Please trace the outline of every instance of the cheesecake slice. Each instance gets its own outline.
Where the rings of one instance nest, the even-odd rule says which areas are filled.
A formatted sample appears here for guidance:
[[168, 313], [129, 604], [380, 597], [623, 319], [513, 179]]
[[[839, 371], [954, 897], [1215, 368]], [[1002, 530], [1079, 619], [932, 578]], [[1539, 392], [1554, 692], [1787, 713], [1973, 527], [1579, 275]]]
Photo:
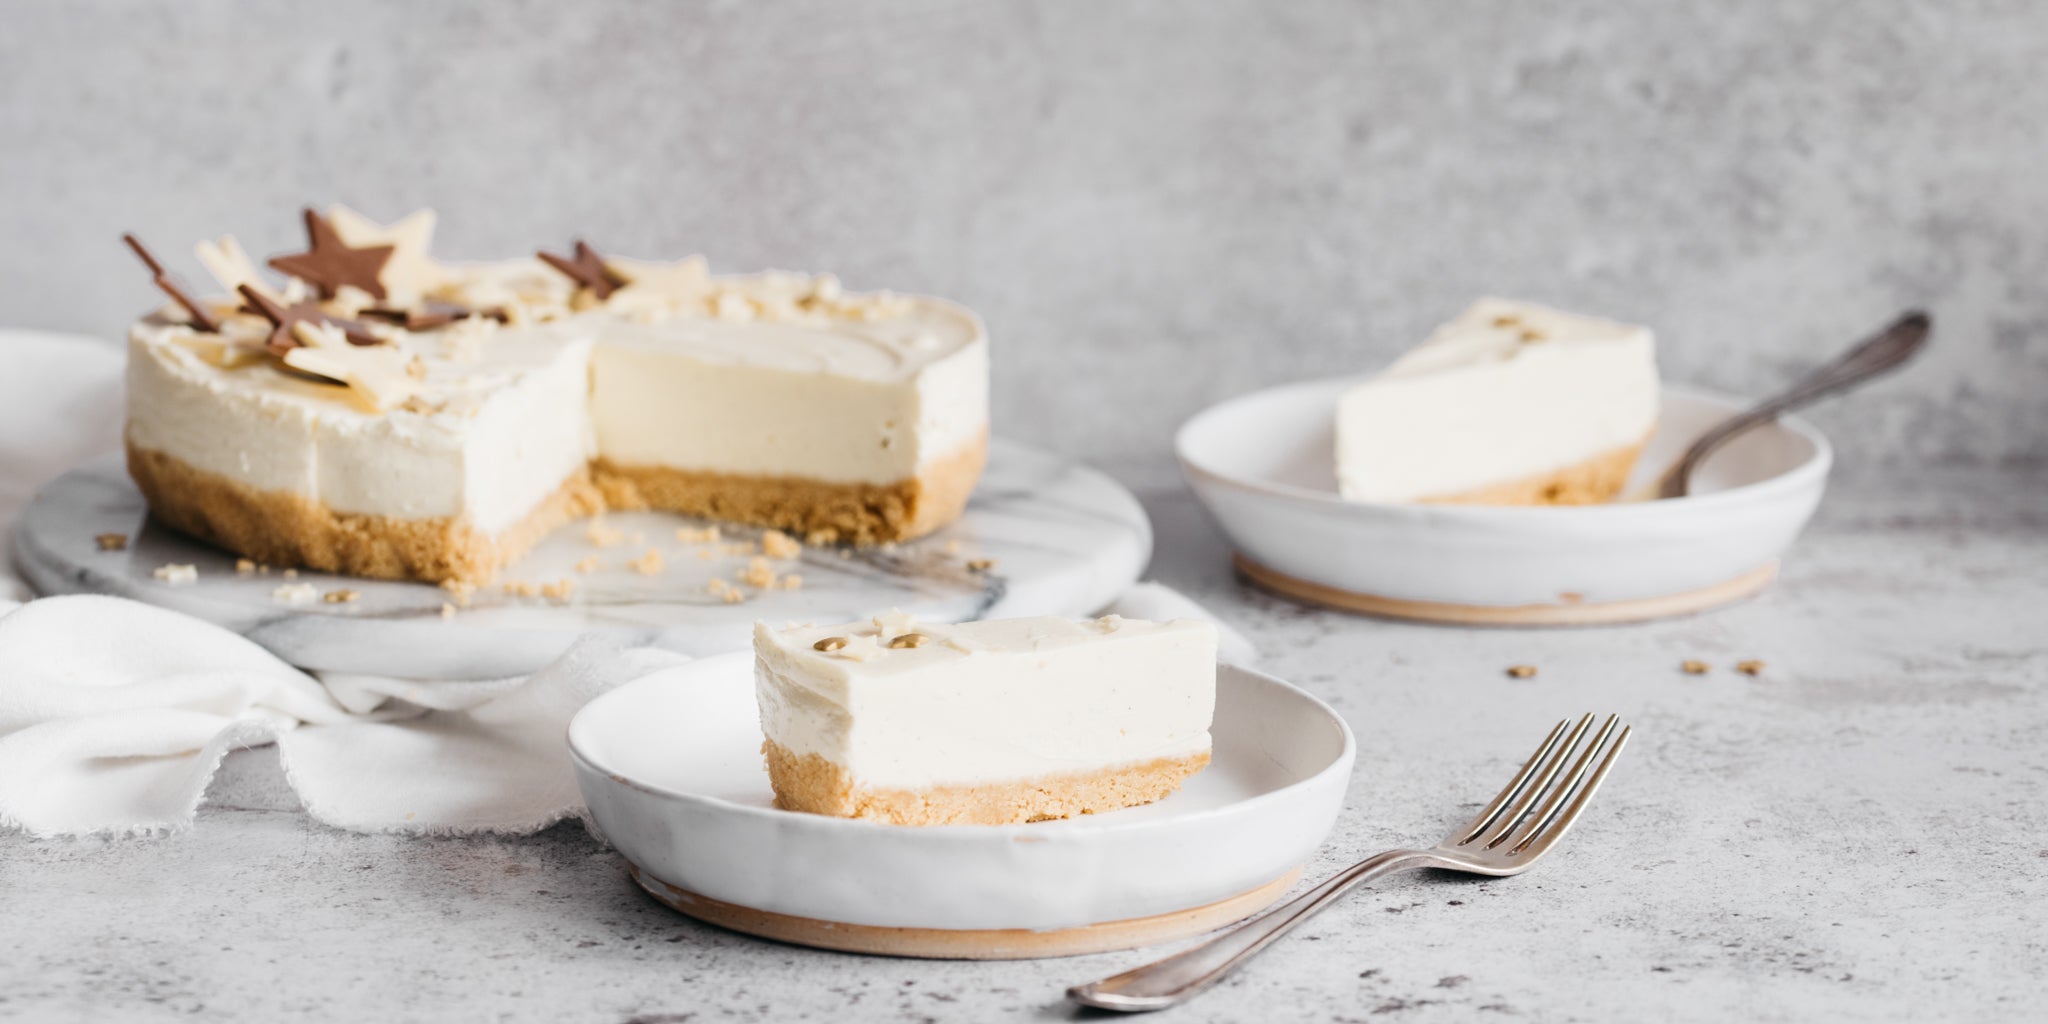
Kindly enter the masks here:
[[1162, 799], [1208, 763], [1215, 694], [1216, 630], [1201, 621], [1146, 622], [1110, 616], [1088, 622], [1046, 617], [947, 625], [918, 623], [898, 612], [863, 623], [776, 629], [757, 623], [755, 637], [757, 694], [767, 764], [778, 806], [790, 810], [911, 825], [1019, 823], [1109, 811]]
[[1351, 501], [1511, 505], [1567, 505], [1606, 502], [1620, 492], [1657, 420], [1660, 388], [1651, 333], [1647, 328], [1500, 299], [1479, 300], [1381, 373], [1347, 390], [1339, 401], [1336, 420], [1336, 465], [1340, 494]]

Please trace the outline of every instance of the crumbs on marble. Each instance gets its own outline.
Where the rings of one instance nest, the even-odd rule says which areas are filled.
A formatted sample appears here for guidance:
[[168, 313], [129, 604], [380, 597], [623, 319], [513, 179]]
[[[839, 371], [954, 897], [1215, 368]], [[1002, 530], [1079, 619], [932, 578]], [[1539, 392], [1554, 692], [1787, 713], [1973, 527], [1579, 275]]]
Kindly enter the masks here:
[[258, 565], [252, 560], [247, 558], [239, 558], [235, 566], [237, 574], [243, 576], [247, 576], [255, 574]]
[[562, 578], [550, 583], [544, 583], [539, 587], [541, 596], [559, 603], [568, 601], [576, 588], [576, 583], [568, 578]]
[[624, 543], [626, 539], [624, 532], [600, 522], [592, 522], [586, 529], [585, 534], [590, 543], [601, 548], [608, 548]]
[[596, 571], [600, 563], [596, 556], [589, 556], [578, 561], [574, 567], [574, 571], [584, 574], [588, 574]]
[[665, 570], [665, 561], [660, 551], [650, 547], [643, 555], [628, 562], [628, 568], [642, 575], [650, 576], [659, 574]]
[[1681, 662], [1680, 667], [1683, 672], [1690, 675], [1703, 675], [1711, 671], [1711, 665], [1707, 662], [1697, 659], [1686, 659]]
[[462, 607], [468, 607], [476, 590], [476, 584], [464, 580], [451, 579], [440, 582], [441, 588], [450, 592], [454, 599], [456, 604]]
[[272, 591], [272, 600], [277, 603], [295, 606], [312, 603], [319, 595], [318, 589], [307, 583], [293, 583], [279, 586]]
[[1748, 659], [1737, 662], [1735, 667], [1736, 671], [1742, 674], [1753, 677], [1761, 675], [1766, 667], [1765, 661], [1754, 659]]
[[128, 545], [128, 535], [120, 533], [100, 533], [94, 539], [99, 551], [121, 551], [126, 549]]
[[540, 584], [530, 580], [509, 580], [501, 585], [503, 591], [509, 596], [522, 597], [534, 597], [540, 594]]
[[718, 543], [721, 539], [721, 532], [718, 526], [708, 526], [703, 528], [678, 528], [675, 532], [675, 537], [680, 543], [705, 544]]
[[330, 604], [343, 604], [356, 602], [361, 595], [358, 591], [348, 588], [339, 588], [324, 593], [322, 597], [323, 601]]
[[443, 602], [440, 607], [439, 615], [443, 620], [453, 618], [457, 613], [457, 609], [455, 605], [451, 603]]
[[966, 561], [966, 567], [970, 572], [985, 573], [993, 570], [998, 563], [994, 558], [977, 558]]
[[790, 559], [800, 557], [803, 549], [802, 544], [795, 538], [777, 529], [768, 529], [760, 538], [761, 549], [768, 557], [778, 559]]
[[1526, 664], [1517, 664], [1506, 669], [1506, 674], [1510, 677], [1520, 679], [1532, 678], [1537, 675], [1538, 670], [1535, 666]]
[[196, 582], [199, 575], [195, 565], [189, 564], [172, 563], [157, 567], [152, 574], [154, 578], [173, 586], [187, 585]]

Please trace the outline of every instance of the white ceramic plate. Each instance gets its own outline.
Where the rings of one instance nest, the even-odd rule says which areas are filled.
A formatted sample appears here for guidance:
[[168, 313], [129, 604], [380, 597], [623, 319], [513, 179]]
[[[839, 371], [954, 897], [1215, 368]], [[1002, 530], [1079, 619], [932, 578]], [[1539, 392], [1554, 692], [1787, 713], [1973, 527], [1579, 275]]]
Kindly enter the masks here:
[[1268, 886], [1296, 870], [1325, 839], [1341, 807], [1354, 756], [1353, 739], [1343, 720], [1318, 700], [1284, 682], [1249, 670], [1219, 666], [1213, 761], [1177, 794], [1152, 805], [1075, 819], [1013, 826], [898, 826], [777, 810], [761, 755], [750, 653], [704, 659], [630, 684], [589, 703], [570, 724], [569, 742], [585, 801], [604, 837], [626, 857], [652, 892], [651, 879], [722, 903], [808, 921], [875, 928], [965, 931], [1075, 929], [1190, 910]]
[[[1608, 621], [1690, 610], [1716, 602], [1671, 601], [1685, 595], [1739, 596], [1760, 585], [1818, 505], [1832, 457], [1828, 443], [1813, 427], [1792, 416], [1751, 432], [1720, 450], [1696, 472], [1690, 498], [1574, 507], [1498, 507], [1346, 502], [1336, 494], [1333, 411], [1350, 378], [1281, 386], [1220, 403], [1191, 418], [1178, 433], [1175, 448], [1189, 483], [1245, 560], [1247, 571], [1268, 584], [1282, 579], [1310, 596], [1374, 611], [1467, 621]], [[1696, 436], [1742, 407], [1733, 400], [1667, 387], [1660, 421], [1625, 494], [1643, 493]], [[1626, 614], [1573, 616], [1569, 611], [1603, 609]], [[1487, 614], [1504, 608], [1528, 612], [1525, 616]], [[1547, 617], [1545, 609], [1565, 609], [1561, 617]]]

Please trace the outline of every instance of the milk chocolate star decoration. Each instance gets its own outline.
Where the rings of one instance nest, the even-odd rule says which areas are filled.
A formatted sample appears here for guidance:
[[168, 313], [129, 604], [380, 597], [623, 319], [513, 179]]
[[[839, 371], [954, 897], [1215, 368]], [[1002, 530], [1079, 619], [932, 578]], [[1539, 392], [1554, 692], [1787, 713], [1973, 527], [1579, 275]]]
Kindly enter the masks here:
[[308, 206], [303, 213], [309, 240], [308, 252], [275, 257], [268, 261], [271, 267], [311, 284], [323, 299], [333, 299], [343, 286], [354, 286], [381, 301], [388, 296], [379, 274], [395, 250], [389, 244], [350, 248], [330, 222]]
[[272, 324], [273, 330], [266, 342], [267, 349], [280, 356], [302, 344], [292, 331], [297, 323], [328, 324], [340, 329], [350, 344], [358, 346], [373, 346], [383, 343], [359, 322], [327, 314], [313, 302], [302, 302], [287, 306], [282, 305], [248, 284], [243, 284], [239, 290], [246, 302], [249, 311], [261, 316]]
[[123, 240], [140, 259], [153, 272], [155, 285], [186, 311], [192, 321], [193, 326], [204, 332], [219, 333], [220, 322], [186, 291], [134, 234], [123, 234]]
[[614, 291], [628, 283], [626, 278], [607, 266], [601, 256], [585, 242], [580, 239], [574, 242], [574, 258], [564, 257], [543, 251], [537, 257], [576, 282], [579, 287], [587, 289], [598, 299], [607, 299]]

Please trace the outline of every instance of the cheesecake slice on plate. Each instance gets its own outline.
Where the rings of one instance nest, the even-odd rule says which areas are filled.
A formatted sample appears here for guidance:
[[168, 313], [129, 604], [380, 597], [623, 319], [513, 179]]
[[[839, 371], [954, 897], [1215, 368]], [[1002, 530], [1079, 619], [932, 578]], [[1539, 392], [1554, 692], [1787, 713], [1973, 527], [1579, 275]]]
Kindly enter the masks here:
[[1657, 421], [1660, 387], [1651, 332], [1647, 328], [1501, 299], [1481, 299], [1381, 373], [1347, 390], [1340, 399], [1336, 422], [1337, 474], [1341, 496], [1352, 501], [1510, 505], [1578, 505], [1610, 501], [1620, 492]]
[[1109, 811], [1162, 799], [1208, 763], [1216, 677], [1216, 630], [1201, 621], [1148, 622], [1111, 616], [1088, 622], [1046, 617], [947, 625], [919, 623], [895, 612], [868, 622], [833, 626], [755, 627], [756, 681], [766, 761], [778, 806], [790, 810], [903, 824], [1011, 824]]

